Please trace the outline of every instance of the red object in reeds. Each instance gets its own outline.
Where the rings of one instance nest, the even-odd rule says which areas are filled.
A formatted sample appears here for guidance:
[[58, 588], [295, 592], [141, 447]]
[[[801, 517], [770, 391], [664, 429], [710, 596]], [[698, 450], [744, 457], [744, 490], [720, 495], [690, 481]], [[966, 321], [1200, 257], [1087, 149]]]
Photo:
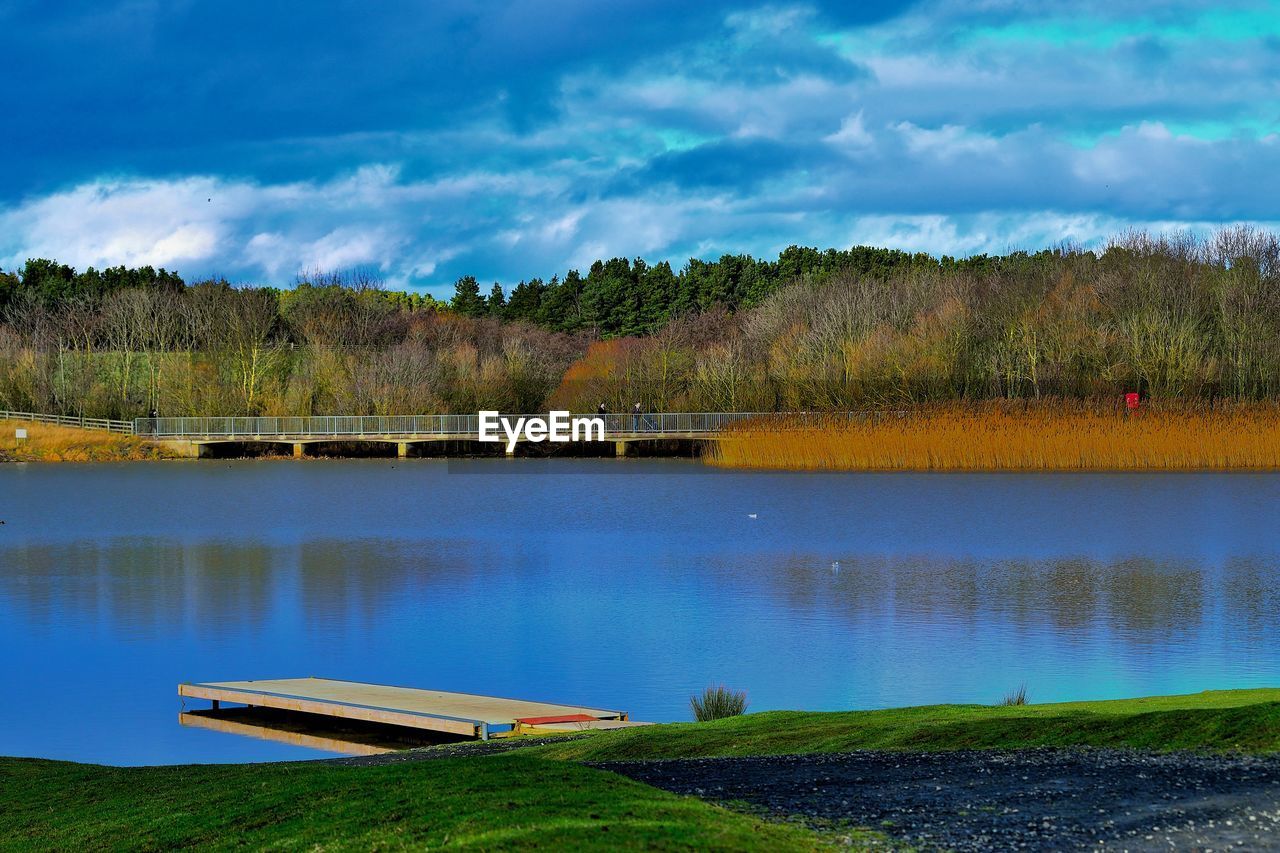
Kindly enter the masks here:
[[1140, 397], [1139, 393], [1131, 392], [1125, 394], [1125, 400], [1127, 409], [1134, 411], [1139, 409], [1140, 403]]

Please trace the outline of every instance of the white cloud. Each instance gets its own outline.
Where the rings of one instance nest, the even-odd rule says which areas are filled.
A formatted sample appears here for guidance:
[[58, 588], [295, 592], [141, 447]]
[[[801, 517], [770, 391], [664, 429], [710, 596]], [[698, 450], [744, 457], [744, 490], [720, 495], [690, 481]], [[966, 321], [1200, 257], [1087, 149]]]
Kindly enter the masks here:
[[902, 122], [894, 126], [905, 141], [907, 150], [914, 154], [926, 153], [947, 159], [959, 154], [987, 154], [997, 151], [998, 141], [990, 136], [970, 132], [964, 127], [949, 124], [936, 128], [928, 128], [920, 127], [910, 122]]
[[53, 257], [82, 266], [135, 265], [172, 266], [209, 257], [223, 248], [225, 210], [215, 209], [209, 200], [221, 186], [215, 178], [195, 177], [173, 181], [97, 181], [37, 199], [0, 213], [0, 231], [13, 243], [0, 247], [4, 266], [17, 266], [30, 256]]
[[866, 129], [863, 117], [863, 111], [860, 110], [856, 113], [845, 117], [841, 123], [839, 130], [826, 136], [824, 140], [841, 148], [864, 148], [872, 145], [874, 141], [872, 136]]
[[[20, 267], [28, 257], [51, 257], [80, 268], [146, 264], [177, 269], [190, 277], [217, 274], [273, 283], [287, 283], [297, 271], [375, 265], [406, 280], [415, 275], [431, 275], [440, 262], [459, 254], [468, 239], [462, 235], [498, 198], [510, 203], [555, 192], [562, 180], [531, 174], [461, 174], [433, 181], [402, 181], [396, 168], [375, 163], [327, 182], [258, 183], [199, 176], [167, 180], [113, 178], [89, 182], [0, 211], [0, 268]], [[534, 227], [556, 241], [572, 231], [578, 214], [570, 214], [544, 226], [540, 220]]]

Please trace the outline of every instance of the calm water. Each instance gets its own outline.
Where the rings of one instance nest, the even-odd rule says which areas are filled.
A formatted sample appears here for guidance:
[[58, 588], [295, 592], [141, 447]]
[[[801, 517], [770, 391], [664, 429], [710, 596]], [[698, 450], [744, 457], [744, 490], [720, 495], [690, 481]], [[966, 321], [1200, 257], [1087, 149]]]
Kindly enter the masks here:
[[318, 755], [306, 749], [178, 726], [177, 682], [314, 675], [626, 708], [638, 719], [685, 720], [689, 693], [720, 681], [749, 690], [752, 708], [865, 708], [948, 701], [991, 702], [1024, 681], [1034, 701], [1112, 697], [1280, 684], [1280, 474], [1077, 475], [832, 475], [724, 472], [686, 462], [587, 460], [413, 461], [222, 462], [0, 467], [0, 719], [0, 753], [116, 763], [264, 760]]

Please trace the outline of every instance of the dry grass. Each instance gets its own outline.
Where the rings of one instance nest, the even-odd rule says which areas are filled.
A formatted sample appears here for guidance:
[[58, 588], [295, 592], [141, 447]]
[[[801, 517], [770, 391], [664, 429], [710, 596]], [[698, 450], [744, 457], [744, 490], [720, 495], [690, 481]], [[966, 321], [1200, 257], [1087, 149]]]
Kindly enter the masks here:
[[[168, 459], [175, 455], [158, 445], [130, 435], [115, 434], [97, 430], [90, 430], [21, 421], [0, 420], [0, 460], [52, 462], [86, 462]], [[26, 428], [29, 438], [18, 443], [14, 436], [17, 428]]]
[[1214, 408], [1145, 408], [1134, 417], [1121, 409], [1074, 403], [1050, 402], [1033, 404], [993, 402], [920, 407], [903, 413], [853, 419], [785, 416], [737, 425], [708, 451], [708, 462], [725, 467], [821, 470], [1211, 470], [1280, 468], [1280, 406], [1269, 404], [1219, 406]]

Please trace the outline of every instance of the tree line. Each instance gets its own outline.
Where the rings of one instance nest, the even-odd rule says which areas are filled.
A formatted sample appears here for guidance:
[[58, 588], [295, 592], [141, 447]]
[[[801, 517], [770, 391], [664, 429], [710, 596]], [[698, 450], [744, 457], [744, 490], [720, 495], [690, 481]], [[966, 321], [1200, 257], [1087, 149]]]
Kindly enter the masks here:
[[1273, 399], [1280, 396], [1280, 244], [1274, 234], [1232, 227], [1210, 236], [1123, 234], [1098, 252], [1071, 248], [956, 259], [865, 247], [824, 251], [792, 247], [770, 262], [737, 255], [682, 267], [616, 258], [545, 282], [535, 278], [482, 295], [476, 278], [459, 279], [451, 303], [385, 289], [372, 272], [306, 273], [289, 288], [233, 287], [223, 281], [186, 282], [163, 269], [77, 271], [50, 261], [31, 261], [18, 273], [0, 273], [0, 407], [122, 418], [148, 414], [384, 414], [512, 410], [628, 408], [635, 400], [654, 410], [823, 410], [959, 399], [1060, 397], [1109, 399], [1134, 390], [1158, 399]]
[[652, 333], [670, 321], [717, 308], [734, 311], [755, 306], [780, 289], [797, 281], [819, 286], [838, 276], [856, 275], [883, 278], [893, 273], [915, 269], [988, 270], [1027, 260], [1022, 253], [1000, 258], [982, 255], [961, 259], [864, 246], [844, 250], [811, 248], [792, 245], [771, 262], [746, 255], [724, 255], [717, 261], [690, 260], [677, 272], [666, 262], [650, 264], [642, 258], [595, 260], [584, 277], [575, 269], [544, 282], [540, 277], [521, 281], [508, 291], [496, 281], [485, 295], [476, 277], [467, 276], [457, 280], [450, 308], [465, 316], [531, 322], [560, 332], [587, 331], [602, 338]]

